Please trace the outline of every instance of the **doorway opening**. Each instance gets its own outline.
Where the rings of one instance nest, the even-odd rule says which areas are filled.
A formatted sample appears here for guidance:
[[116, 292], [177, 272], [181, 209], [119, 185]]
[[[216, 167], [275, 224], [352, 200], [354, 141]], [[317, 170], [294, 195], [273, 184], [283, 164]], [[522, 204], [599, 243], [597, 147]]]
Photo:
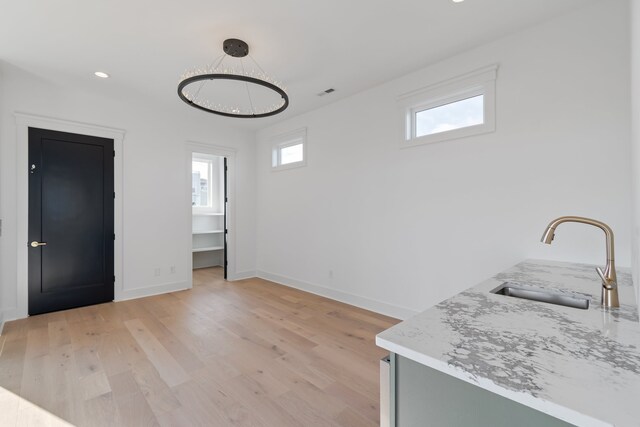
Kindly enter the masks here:
[[227, 237], [228, 233], [228, 202], [227, 157], [197, 152], [192, 152], [191, 159], [191, 176], [192, 242], [192, 269], [198, 269], [216, 267], [222, 267], [224, 274], [224, 279], [227, 279], [228, 255]]

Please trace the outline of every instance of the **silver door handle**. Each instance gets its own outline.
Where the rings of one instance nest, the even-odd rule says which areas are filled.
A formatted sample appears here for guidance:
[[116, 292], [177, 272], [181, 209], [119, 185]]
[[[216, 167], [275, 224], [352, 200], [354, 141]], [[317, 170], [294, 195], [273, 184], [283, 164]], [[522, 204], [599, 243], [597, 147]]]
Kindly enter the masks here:
[[46, 242], [42, 242], [32, 241], [30, 244], [31, 247], [35, 248], [41, 246], [46, 246], [47, 244]]

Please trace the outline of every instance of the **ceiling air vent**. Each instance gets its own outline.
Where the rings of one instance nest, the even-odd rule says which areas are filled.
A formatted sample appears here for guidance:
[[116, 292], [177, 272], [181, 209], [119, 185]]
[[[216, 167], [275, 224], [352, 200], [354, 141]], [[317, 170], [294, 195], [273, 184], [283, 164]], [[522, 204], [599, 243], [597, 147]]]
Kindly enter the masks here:
[[331, 93], [335, 91], [335, 89], [334, 88], [330, 88], [325, 90], [324, 91], [317, 94], [317, 96], [323, 96]]

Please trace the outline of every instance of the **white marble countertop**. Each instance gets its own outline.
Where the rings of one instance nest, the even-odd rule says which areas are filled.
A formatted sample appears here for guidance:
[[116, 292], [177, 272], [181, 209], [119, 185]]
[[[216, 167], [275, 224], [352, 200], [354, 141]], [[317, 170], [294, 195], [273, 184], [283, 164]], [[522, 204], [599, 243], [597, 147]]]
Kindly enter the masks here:
[[[579, 426], [640, 426], [640, 326], [629, 269], [617, 268], [621, 308], [607, 310], [600, 306], [600, 281], [592, 265], [533, 260], [527, 260], [379, 334], [375, 339], [378, 346], [552, 416]], [[503, 296], [489, 292], [505, 282], [526, 285], [591, 298], [590, 307], [585, 310]]]

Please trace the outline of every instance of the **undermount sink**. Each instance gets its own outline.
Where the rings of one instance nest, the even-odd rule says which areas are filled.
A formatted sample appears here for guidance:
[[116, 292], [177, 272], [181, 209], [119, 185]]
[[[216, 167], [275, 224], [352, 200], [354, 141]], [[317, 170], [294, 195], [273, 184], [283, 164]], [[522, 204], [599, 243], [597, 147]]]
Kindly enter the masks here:
[[539, 288], [530, 287], [507, 282], [494, 289], [491, 293], [517, 298], [530, 300], [581, 309], [588, 309], [590, 300], [586, 297], [570, 295], [547, 291]]

